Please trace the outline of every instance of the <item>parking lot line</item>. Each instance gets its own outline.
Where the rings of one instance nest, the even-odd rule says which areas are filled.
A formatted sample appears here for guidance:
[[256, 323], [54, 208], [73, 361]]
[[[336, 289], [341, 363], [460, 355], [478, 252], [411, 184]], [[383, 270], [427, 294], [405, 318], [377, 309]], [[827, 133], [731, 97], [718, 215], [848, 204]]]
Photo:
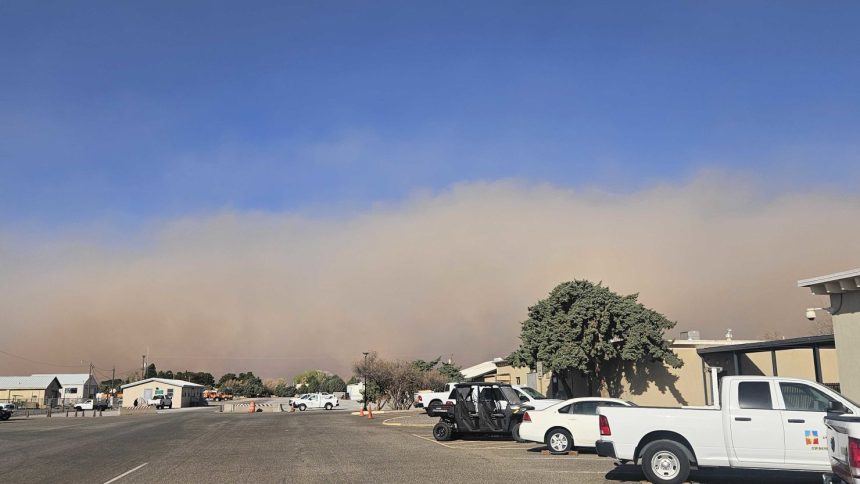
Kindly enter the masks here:
[[423, 436], [415, 434], [410, 434], [415, 437], [428, 441], [432, 442], [439, 445], [449, 448], [456, 448], [442, 442], [436, 441], [438, 440], [433, 439]]
[[144, 463], [136, 467], [105, 482], [104, 484], [109, 484], [114, 482], [140, 469], [148, 464], [149, 463]]

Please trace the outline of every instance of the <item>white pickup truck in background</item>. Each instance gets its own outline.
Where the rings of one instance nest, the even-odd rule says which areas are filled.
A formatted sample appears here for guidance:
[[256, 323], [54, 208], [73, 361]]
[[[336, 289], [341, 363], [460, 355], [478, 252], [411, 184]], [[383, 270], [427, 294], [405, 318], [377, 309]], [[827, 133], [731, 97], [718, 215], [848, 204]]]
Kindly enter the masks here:
[[457, 383], [446, 383], [444, 390], [439, 392], [425, 391], [420, 391], [414, 395], [414, 402], [413, 404], [415, 408], [422, 408], [429, 413], [429, 408], [432, 406], [436, 406], [443, 405], [446, 401], [450, 399], [451, 392]]
[[310, 408], [323, 408], [326, 410], [331, 410], [335, 407], [339, 406], [339, 400], [334, 394], [324, 393], [315, 393], [307, 394], [292, 400], [291, 404], [300, 411], [304, 411]]
[[160, 395], [156, 395], [151, 399], [147, 401], [147, 405], [154, 406], [158, 409], [168, 408], [172, 409], [172, 399], [170, 396]]
[[836, 392], [822, 385], [805, 380], [778, 377], [730, 376], [722, 379], [722, 393], [717, 405], [707, 408], [600, 407], [598, 411], [601, 438], [596, 445], [598, 455], [641, 464], [643, 471], [651, 483], [676, 484], [686, 481], [692, 467], [720, 467], [807, 471], [829, 473], [831, 469], [824, 418], [830, 408], [844, 408], [844, 412], [860, 416], [860, 408]]
[[75, 404], [74, 407], [77, 410], [106, 410], [111, 406], [105, 401], [97, 401], [92, 399], [88, 399]]
[[860, 484], [860, 415], [840, 415], [840, 408], [831, 408], [832, 412], [826, 416], [824, 420], [828, 430], [828, 451], [832, 470], [835, 475], [845, 482], [853, 484]]

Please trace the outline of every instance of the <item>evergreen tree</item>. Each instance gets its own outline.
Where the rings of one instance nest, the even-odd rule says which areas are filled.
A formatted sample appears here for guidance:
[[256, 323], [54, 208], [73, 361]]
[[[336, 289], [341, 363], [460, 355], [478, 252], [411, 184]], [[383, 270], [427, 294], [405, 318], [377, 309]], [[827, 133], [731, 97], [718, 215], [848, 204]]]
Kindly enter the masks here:
[[[601, 384], [601, 366], [613, 360], [630, 361], [659, 361], [676, 368], [683, 363], [672, 350], [663, 333], [676, 325], [661, 314], [637, 302], [638, 294], [621, 296], [598, 284], [583, 280], [559, 284], [547, 297], [528, 309], [528, 318], [522, 324], [520, 348], [512, 354], [512, 363], [516, 366], [536, 367], [537, 362], [542, 362], [545, 370], [554, 371], [563, 385], [567, 385], [566, 372], [577, 371], [587, 380], [589, 394], [593, 395]], [[567, 388], [567, 393], [572, 394], [572, 389]]]

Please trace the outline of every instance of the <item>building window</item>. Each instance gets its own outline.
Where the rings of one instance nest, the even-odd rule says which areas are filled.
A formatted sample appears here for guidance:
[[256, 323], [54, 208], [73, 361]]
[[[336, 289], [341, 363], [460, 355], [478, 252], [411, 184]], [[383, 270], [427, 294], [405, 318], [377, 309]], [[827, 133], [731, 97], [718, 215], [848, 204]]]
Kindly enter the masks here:
[[67, 388], [66, 391], [67, 394], [77, 394], [78, 390], [78, 388]]
[[519, 385], [521, 384], [521, 379], [520, 377], [516, 377], [516, 384]]

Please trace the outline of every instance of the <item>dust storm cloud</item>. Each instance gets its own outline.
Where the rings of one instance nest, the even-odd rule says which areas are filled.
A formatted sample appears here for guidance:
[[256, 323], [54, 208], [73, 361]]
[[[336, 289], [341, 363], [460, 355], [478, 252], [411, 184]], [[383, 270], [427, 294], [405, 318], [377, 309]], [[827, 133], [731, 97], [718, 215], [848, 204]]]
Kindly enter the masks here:
[[736, 338], [756, 338], [769, 331], [793, 337], [811, 332], [802, 309], [825, 302], [794, 286], [797, 279], [855, 267], [860, 246], [860, 197], [821, 191], [759, 196], [754, 188], [723, 176], [703, 175], [685, 184], [658, 186], [624, 195], [507, 181], [461, 184], [439, 193], [420, 193], [400, 202], [380, 205], [348, 216], [226, 212], [154, 223], [143, 234], [107, 241], [79, 235], [56, 236], [48, 240], [11, 233], [0, 234], [0, 291], [2, 350], [27, 357], [27, 361], [0, 354], [0, 374], [75, 370], [35, 362], [71, 365], [90, 360], [103, 369], [115, 365], [120, 372], [139, 367], [143, 352], [162, 370], [253, 371], [264, 376], [288, 377], [305, 368], [322, 368], [348, 375], [350, 364], [368, 349], [396, 358], [428, 358], [451, 355], [464, 366], [511, 352], [518, 344], [518, 329], [527, 307], [546, 294], [556, 283], [577, 278], [600, 280], [619, 293], [639, 292], [641, 301], [679, 322], [676, 331], [699, 328], [704, 337], [720, 337], [732, 327]]

